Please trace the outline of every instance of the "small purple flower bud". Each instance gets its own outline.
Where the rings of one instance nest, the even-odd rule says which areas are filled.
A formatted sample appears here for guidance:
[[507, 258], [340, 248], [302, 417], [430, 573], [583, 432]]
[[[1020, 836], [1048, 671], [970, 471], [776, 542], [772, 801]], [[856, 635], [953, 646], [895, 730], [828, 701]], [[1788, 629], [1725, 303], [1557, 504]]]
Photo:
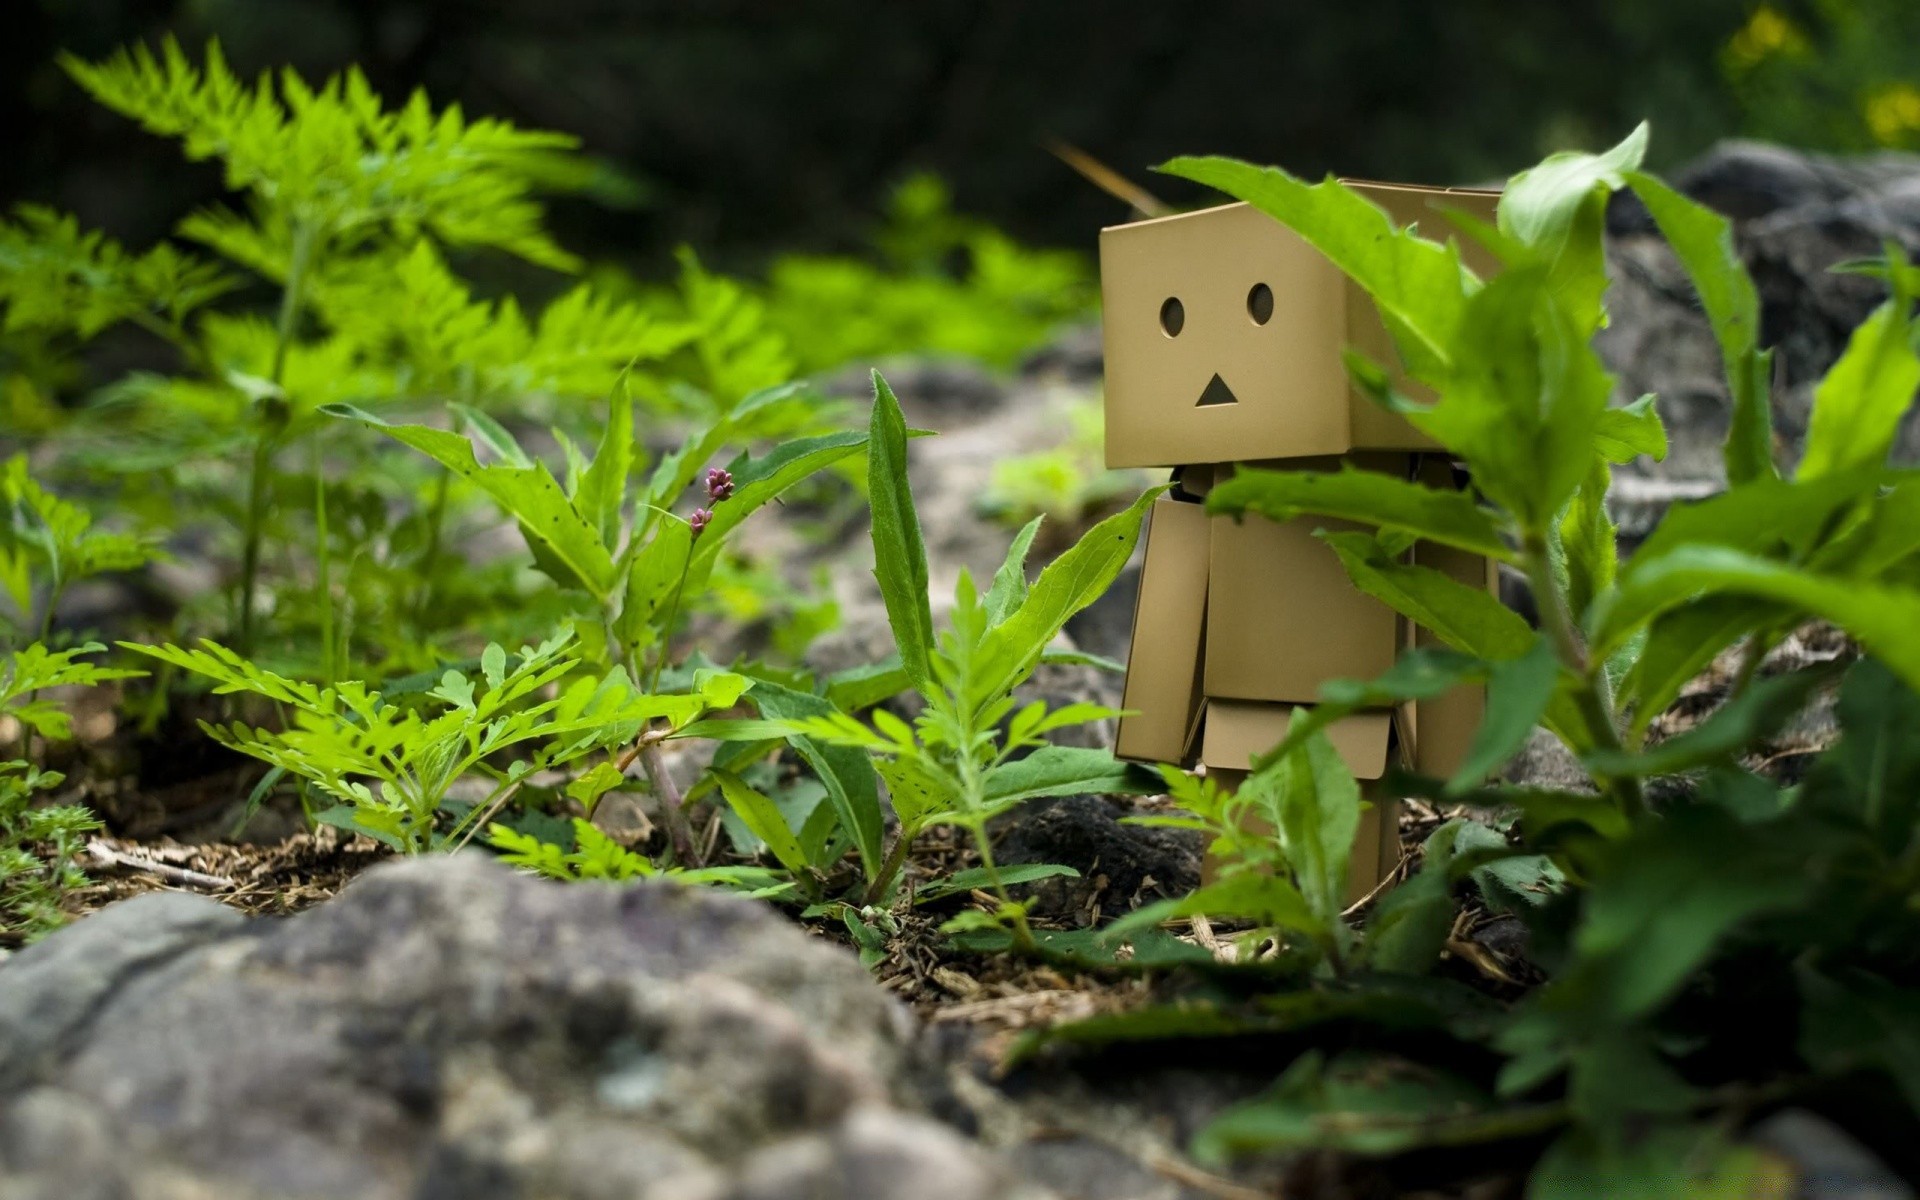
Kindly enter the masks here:
[[730, 472], [721, 468], [710, 468], [706, 475], [706, 485], [710, 500], [716, 503], [727, 499], [733, 494], [734, 484]]
[[689, 519], [692, 535], [697, 538], [711, 520], [713, 514], [707, 508], [698, 508], [693, 511]]

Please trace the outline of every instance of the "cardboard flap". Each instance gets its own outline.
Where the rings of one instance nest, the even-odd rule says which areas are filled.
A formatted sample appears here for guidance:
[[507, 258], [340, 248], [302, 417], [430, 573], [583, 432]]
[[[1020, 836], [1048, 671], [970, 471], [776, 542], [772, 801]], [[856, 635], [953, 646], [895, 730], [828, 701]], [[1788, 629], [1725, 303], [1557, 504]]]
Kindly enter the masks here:
[[1202, 504], [1162, 497], [1150, 512], [1121, 708], [1134, 713], [1119, 720], [1114, 753], [1122, 759], [1147, 762], [1188, 763], [1193, 730], [1200, 708], [1200, 675], [1208, 590], [1209, 518]]
[[[1297, 705], [1208, 699], [1206, 706], [1201, 759], [1209, 768], [1245, 771], [1253, 757], [1268, 751], [1281, 741]], [[1394, 718], [1390, 711], [1368, 711], [1344, 717], [1326, 728], [1327, 735], [1356, 780], [1376, 780], [1385, 776]]]

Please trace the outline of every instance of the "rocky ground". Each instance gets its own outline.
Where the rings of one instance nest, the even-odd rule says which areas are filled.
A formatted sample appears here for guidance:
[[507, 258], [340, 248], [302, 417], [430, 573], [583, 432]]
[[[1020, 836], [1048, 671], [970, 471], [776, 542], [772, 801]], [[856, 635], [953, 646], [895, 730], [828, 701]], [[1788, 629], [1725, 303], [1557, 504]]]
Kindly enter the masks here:
[[[370, 866], [379, 856], [324, 834], [257, 849], [102, 838], [92, 852], [103, 882], [88, 904], [143, 891], [0, 963], [0, 1200], [334, 1197], [644, 1197], [653, 1200], [1200, 1199], [1286, 1195], [1392, 1194], [1393, 1181], [1322, 1163], [1278, 1164], [1223, 1178], [1183, 1159], [1179, 1148], [1209, 1114], [1271, 1080], [1276, 1061], [1055, 1061], [1005, 1074], [998, 1067], [1010, 1033], [1043, 1021], [1135, 1004], [1148, 993], [1140, 981], [1068, 979], [1044, 968], [972, 962], [944, 953], [925, 927], [908, 925], [878, 981], [845, 949], [750, 901], [650, 884], [620, 889], [536, 883], [473, 856]], [[1731, 143], [1677, 174], [1676, 183], [1736, 218], [1741, 248], [1761, 287], [1766, 337], [1781, 347], [1775, 418], [1789, 459], [1804, 428], [1812, 385], [1877, 298], [1872, 282], [1828, 269], [1894, 241], [1920, 251], [1920, 160], [1838, 161]], [[1010, 532], [980, 516], [977, 501], [1000, 458], [1045, 445], [1099, 381], [1099, 337], [1089, 329], [1066, 337], [1009, 380], [953, 363], [900, 363], [887, 371], [915, 423], [942, 433], [914, 444], [915, 488], [940, 598], [963, 566], [982, 578], [998, 563]], [[1615, 286], [1604, 350], [1621, 379], [1621, 401], [1656, 392], [1675, 447], [1668, 461], [1621, 471], [1614, 509], [1631, 540], [1671, 503], [1717, 489], [1727, 408], [1714, 342], [1673, 257], [1633, 204], [1611, 213]], [[1057, 924], [1076, 926], [1193, 885], [1199, 850], [1185, 837], [1118, 824], [1127, 807], [1104, 797], [1072, 797], [1032, 806], [1001, 830], [1002, 860], [1067, 862], [1084, 878], [1050, 885], [1042, 906]], [[818, 548], [768, 522], [756, 549], [835, 565], [846, 625], [814, 650], [823, 668], [872, 660], [890, 645], [865, 566], [865, 528]], [[1791, 1112], [1760, 1135], [1846, 1197], [1912, 1195], [1835, 1130]], [[1080, 649], [1123, 658], [1132, 617], [1130, 577], [1069, 627]], [[1117, 701], [1118, 679], [1089, 668], [1055, 668], [1032, 686], [1048, 696]], [[1831, 731], [1817, 717], [1778, 747], [1782, 764], [1818, 746]], [[1449, 1195], [1512, 1195], [1512, 1180], [1462, 1172]], [[1518, 950], [1487, 929], [1462, 931], [1497, 969]], [[1816, 658], [1845, 649], [1811, 631], [1781, 653]], [[1718, 681], [1700, 680], [1673, 721], [1712, 706]], [[1561, 766], [1542, 744], [1518, 768], [1543, 780]], [[1920, 458], [1920, 429], [1909, 426], [1905, 453]]]

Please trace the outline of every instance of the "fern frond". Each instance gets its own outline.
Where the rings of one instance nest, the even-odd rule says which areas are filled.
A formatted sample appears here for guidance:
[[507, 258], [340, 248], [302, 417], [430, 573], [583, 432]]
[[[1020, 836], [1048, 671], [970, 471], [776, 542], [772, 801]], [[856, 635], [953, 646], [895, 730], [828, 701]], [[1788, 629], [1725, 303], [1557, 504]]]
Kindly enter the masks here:
[[35, 205], [20, 205], [11, 220], [0, 220], [0, 305], [5, 314], [0, 329], [48, 334], [72, 333], [87, 339], [116, 323], [129, 320], [157, 320], [178, 326], [189, 314], [232, 289], [236, 282], [230, 275], [163, 242], [141, 255], [129, 254], [121, 244], [98, 231], [83, 230], [73, 216]]
[[424, 232], [446, 244], [491, 246], [555, 269], [576, 270], [579, 262], [548, 237], [535, 193], [586, 177], [571, 153], [577, 140], [562, 134], [521, 130], [506, 122], [487, 118], [469, 121], [456, 105], [436, 113], [422, 92], [396, 111], [386, 110], [357, 67], [312, 87], [290, 70], [260, 77], [250, 88], [229, 69], [216, 41], [208, 45], [204, 67], [196, 68], [170, 37], [157, 55], [144, 46], [121, 51], [96, 64], [66, 55], [61, 65], [96, 99], [156, 133], [180, 140], [189, 159], [219, 159], [229, 188], [250, 193], [326, 243], [352, 251], [382, 231], [409, 241]]

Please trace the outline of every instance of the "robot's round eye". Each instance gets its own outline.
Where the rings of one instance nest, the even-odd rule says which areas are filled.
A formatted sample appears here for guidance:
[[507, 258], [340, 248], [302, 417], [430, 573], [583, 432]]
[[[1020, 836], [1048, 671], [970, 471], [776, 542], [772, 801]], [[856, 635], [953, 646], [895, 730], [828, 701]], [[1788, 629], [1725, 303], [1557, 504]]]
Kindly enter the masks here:
[[1271, 289], [1266, 283], [1257, 283], [1250, 290], [1247, 297], [1247, 308], [1249, 315], [1255, 324], [1264, 325], [1272, 318], [1274, 307], [1274, 297]]
[[1168, 337], [1175, 337], [1179, 335], [1184, 325], [1184, 307], [1178, 297], [1169, 297], [1163, 303], [1160, 310], [1160, 325]]

